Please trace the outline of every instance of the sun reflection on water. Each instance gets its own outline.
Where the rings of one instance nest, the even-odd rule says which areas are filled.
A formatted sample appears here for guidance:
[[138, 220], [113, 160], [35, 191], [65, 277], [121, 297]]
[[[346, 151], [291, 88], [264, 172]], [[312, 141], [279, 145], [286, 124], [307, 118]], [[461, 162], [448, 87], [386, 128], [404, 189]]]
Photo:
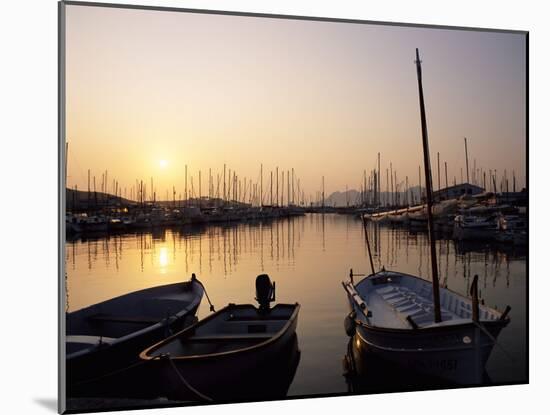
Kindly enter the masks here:
[[161, 247], [159, 253], [159, 263], [160, 271], [163, 275], [167, 272], [167, 268], [169, 264], [169, 260], [168, 249], [167, 247]]

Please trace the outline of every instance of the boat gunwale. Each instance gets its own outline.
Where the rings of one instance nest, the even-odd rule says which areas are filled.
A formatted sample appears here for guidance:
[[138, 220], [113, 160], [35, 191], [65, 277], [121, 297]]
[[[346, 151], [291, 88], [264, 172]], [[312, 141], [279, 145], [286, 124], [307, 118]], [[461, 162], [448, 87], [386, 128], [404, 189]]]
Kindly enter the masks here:
[[[191, 282], [193, 283], [202, 290], [204, 295], [204, 289], [201, 283], [197, 281], [189, 280], [166, 284], [157, 286], [145, 288], [120, 295], [106, 300], [99, 303], [94, 304], [66, 313], [67, 317], [72, 314], [81, 312], [88, 309], [98, 306], [98, 305], [122, 299], [122, 298], [127, 297], [136, 296], [144, 293], [148, 291], [154, 291], [162, 289], [167, 289], [170, 287], [174, 288], [179, 285]], [[200, 297], [202, 300], [202, 295]]]
[[[388, 327], [374, 326], [357, 318], [354, 318], [354, 323], [368, 330], [375, 332], [402, 334], [407, 333], [409, 336], [412, 332], [416, 335], [421, 335], [427, 333], [438, 332], [451, 329], [466, 328], [471, 326], [475, 327], [474, 321], [464, 323], [449, 325], [441, 325], [425, 327], [420, 327], [416, 329], [410, 328], [392, 328]], [[409, 274], [395, 271], [383, 270], [366, 276], [356, 283], [351, 285], [355, 288], [360, 284], [370, 278], [376, 277], [379, 273], [392, 273], [416, 279], [428, 284], [431, 282], [425, 279]], [[484, 327], [504, 327], [510, 323], [510, 316], [503, 319], [491, 320], [477, 323]], [[464, 296], [448, 288], [442, 287], [440, 285], [439, 289], [443, 288], [453, 294], [464, 298]], [[488, 306], [482, 305], [487, 309], [501, 316], [503, 313]], [[350, 305], [354, 311], [356, 306], [352, 302], [348, 293], [346, 292]], [[350, 281], [343, 281], [344, 284]]]
[[[205, 359], [210, 359], [235, 355], [264, 348], [279, 340], [287, 332], [289, 328], [297, 319], [300, 308], [300, 304], [297, 302], [293, 304], [287, 303], [276, 304], [273, 308], [279, 306], [295, 308], [284, 326], [270, 338], [260, 343], [235, 350], [220, 352], [209, 354], [198, 354], [186, 356], [173, 356], [168, 354], [169, 359], [177, 361], [197, 361]], [[179, 337], [186, 337], [187, 334], [192, 333], [196, 328], [205, 324], [226, 311], [237, 308], [247, 308], [252, 307], [257, 310], [253, 304], [234, 304], [230, 303], [225, 307], [192, 325], [173, 335], [147, 348], [139, 354], [140, 359], [145, 361], [162, 360], [161, 355], [157, 356], [150, 356], [148, 355], [163, 346], [175, 340]]]
[[[475, 349], [475, 345], [473, 343], [469, 345], [462, 344], [460, 345], [451, 345], [447, 347], [424, 347], [420, 348], [416, 347], [401, 348], [382, 346], [376, 343], [371, 340], [367, 339], [362, 335], [360, 331], [357, 331], [357, 334], [361, 341], [372, 347], [388, 352], [405, 353], [432, 353], [436, 352], [457, 351], [470, 350]], [[453, 327], [459, 327], [458, 325], [456, 326], [450, 326]]]
[[[139, 330], [134, 331], [124, 336], [116, 338], [109, 344], [105, 343], [101, 348], [109, 349], [115, 347], [128, 341], [155, 331], [165, 326], [169, 326], [188, 316], [191, 312], [196, 313], [204, 295], [204, 289], [200, 283], [195, 281], [190, 281], [195, 285], [198, 290], [198, 294], [194, 296], [192, 301], [179, 311], [167, 317], [164, 317], [157, 322], [149, 325]], [[181, 282], [154, 287], [147, 288], [122, 295], [105, 301], [104, 303], [120, 299], [124, 297], [138, 294], [150, 290], [159, 289], [182, 284]], [[66, 356], [67, 361], [71, 360], [93, 353], [98, 350], [95, 346], [76, 351]], [[96, 306], [102, 303], [98, 303], [75, 311], [73, 313], [79, 312]], [[65, 333], [65, 344], [67, 343], [67, 339], [72, 335]]]

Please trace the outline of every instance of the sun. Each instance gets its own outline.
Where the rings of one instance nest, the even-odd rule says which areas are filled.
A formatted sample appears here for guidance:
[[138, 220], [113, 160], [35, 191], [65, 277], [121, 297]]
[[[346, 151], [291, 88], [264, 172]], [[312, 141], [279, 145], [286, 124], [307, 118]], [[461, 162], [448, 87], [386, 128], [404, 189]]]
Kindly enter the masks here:
[[168, 165], [168, 161], [163, 159], [159, 161], [159, 164], [160, 168], [165, 169]]

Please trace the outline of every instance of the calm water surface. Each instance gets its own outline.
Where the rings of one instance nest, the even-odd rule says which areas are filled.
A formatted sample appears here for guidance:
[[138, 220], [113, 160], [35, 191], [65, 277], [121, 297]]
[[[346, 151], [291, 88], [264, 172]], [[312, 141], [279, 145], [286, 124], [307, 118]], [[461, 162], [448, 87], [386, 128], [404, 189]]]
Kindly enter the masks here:
[[[343, 326], [343, 320], [348, 311], [346, 297], [340, 282], [348, 277], [350, 267], [357, 273], [370, 272], [362, 221], [349, 215], [310, 215], [273, 221], [184, 228], [139, 234], [125, 234], [68, 241], [66, 248], [67, 280], [67, 310], [72, 311], [129, 292], [157, 285], [187, 280], [194, 271], [203, 282], [217, 310], [228, 303], [254, 303], [254, 282], [257, 274], [266, 273], [277, 283], [277, 302], [299, 302], [301, 306], [297, 334], [302, 357], [288, 395], [341, 393], [348, 390], [343, 374], [342, 361], [348, 342]], [[487, 371], [493, 382], [526, 382], [526, 252], [489, 246], [485, 244], [459, 245], [450, 240], [440, 239], [437, 243], [441, 282], [453, 290], [465, 294], [474, 275], [479, 274], [481, 294], [487, 305], [503, 310], [507, 304], [512, 307], [510, 325], [504, 329], [487, 365]], [[407, 229], [369, 224], [369, 233], [373, 250], [375, 266], [409, 273], [430, 279], [429, 250], [426, 233], [410, 233]], [[205, 298], [197, 315], [204, 318], [209, 312]]]

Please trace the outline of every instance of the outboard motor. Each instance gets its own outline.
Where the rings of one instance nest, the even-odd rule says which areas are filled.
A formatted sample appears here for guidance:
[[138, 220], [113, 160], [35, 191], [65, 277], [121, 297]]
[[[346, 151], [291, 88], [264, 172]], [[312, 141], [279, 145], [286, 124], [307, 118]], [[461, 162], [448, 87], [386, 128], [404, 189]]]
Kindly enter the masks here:
[[256, 277], [256, 299], [259, 304], [259, 309], [261, 312], [265, 312], [269, 311], [270, 307], [270, 302], [275, 301], [275, 282], [272, 283], [268, 275], [266, 274], [262, 274]]

